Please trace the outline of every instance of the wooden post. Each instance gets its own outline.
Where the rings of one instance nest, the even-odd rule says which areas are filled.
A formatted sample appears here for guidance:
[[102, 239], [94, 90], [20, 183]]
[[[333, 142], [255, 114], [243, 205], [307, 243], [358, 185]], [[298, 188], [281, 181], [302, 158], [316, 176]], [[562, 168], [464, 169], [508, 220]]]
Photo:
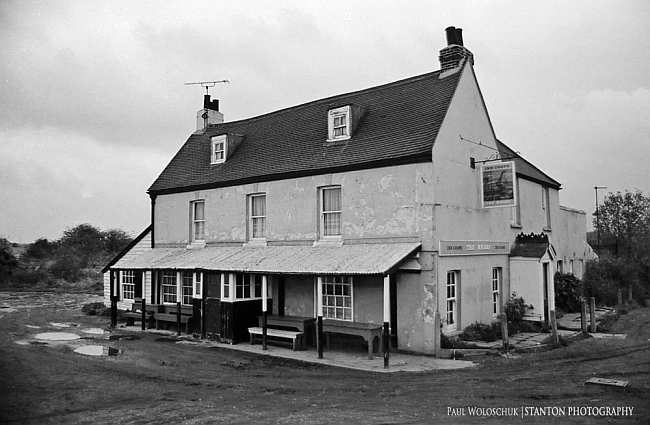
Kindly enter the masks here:
[[506, 313], [502, 313], [501, 316], [501, 325], [502, 333], [503, 347], [506, 352], [509, 350], [509, 343], [508, 328], [508, 324], [507, 317]]
[[205, 286], [202, 290], [201, 311], [201, 338], [205, 340], [206, 334], [205, 326], [206, 298], [206, 289]]
[[114, 295], [111, 298], [111, 327], [116, 327], [117, 325], [117, 303], [118, 297]]
[[265, 352], [267, 349], [267, 307], [268, 309], [267, 302], [268, 291], [267, 282], [267, 276], [263, 274], [262, 279], [262, 348]]
[[435, 357], [440, 357], [441, 343], [441, 319], [440, 312], [436, 311], [434, 314], [434, 353]]
[[321, 359], [323, 358], [323, 320], [322, 313], [323, 308], [322, 297], [323, 297], [322, 290], [322, 278], [318, 276], [317, 281], [317, 340], [318, 358]]
[[390, 333], [389, 329], [390, 315], [390, 275], [385, 275], [383, 281], [384, 285], [383, 300], [383, 314], [384, 318], [383, 331], [383, 338], [382, 336], [383, 347], [384, 367], [385, 369], [389, 368], [390, 348]]
[[585, 299], [581, 299], [581, 329], [582, 333], [586, 334], [587, 332], [587, 323], [586, 319], [587, 311], [587, 304]]
[[559, 338], [557, 330], [557, 323], [556, 314], [555, 310], [550, 310], [550, 316], [552, 335], [552, 339], [555, 344], [559, 343]]
[[633, 300], [632, 287], [631, 284], [628, 288], [628, 302], [630, 302], [630, 304]]
[[619, 288], [618, 291], [618, 305], [622, 305], [623, 303], [622, 293], [622, 289]]
[[181, 302], [177, 302], [176, 320], [177, 324], [177, 336], [180, 336], [181, 330]]
[[141, 319], [141, 329], [144, 331], [146, 328], [146, 299], [144, 296], [141, 301], [141, 310], [142, 314]]
[[595, 301], [595, 297], [590, 297], [590, 329], [591, 333], [596, 333], [597, 329], [596, 328], [596, 320]]

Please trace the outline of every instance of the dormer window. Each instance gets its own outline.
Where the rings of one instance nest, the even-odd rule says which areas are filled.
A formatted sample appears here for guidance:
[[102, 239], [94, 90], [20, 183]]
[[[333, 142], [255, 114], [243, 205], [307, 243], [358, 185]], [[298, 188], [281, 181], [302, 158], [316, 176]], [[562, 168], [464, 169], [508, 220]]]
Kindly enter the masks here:
[[345, 106], [339, 108], [333, 109], [329, 111], [328, 124], [328, 141], [345, 140], [351, 138], [351, 127], [350, 106]]
[[221, 163], [225, 162], [227, 154], [227, 135], [221, 135], [219, 136], [212, 137], [212, 148], [211, 163], [214, 164]]

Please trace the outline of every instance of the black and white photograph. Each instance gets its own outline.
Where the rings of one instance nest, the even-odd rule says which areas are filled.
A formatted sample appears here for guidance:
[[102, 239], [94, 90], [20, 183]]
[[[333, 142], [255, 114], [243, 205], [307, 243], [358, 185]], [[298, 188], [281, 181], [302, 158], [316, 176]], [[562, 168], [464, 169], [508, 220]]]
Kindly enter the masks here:
[[195, 0], [1, 0], [0, 11], [0, 424], [650, 424], [650, 30], [650, 2], [643, 0], [598, 1], [444, 0], [311, 1]]

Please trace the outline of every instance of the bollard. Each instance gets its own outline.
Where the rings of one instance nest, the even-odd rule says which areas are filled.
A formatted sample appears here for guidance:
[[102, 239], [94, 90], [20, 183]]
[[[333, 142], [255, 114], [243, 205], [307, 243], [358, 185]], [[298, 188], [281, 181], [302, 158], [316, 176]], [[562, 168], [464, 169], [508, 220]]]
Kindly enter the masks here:
[[590, 329], [591, 333], [596, 333], [596, 320], [595, 301], [595, 297], [590, 297]]
[[502, 313], [501, 316], [501, 326], [502, 332], [503, 348], [506, 353], [509, 349], [509, 342], [508, 329], [508, 325], [506, 313]]
[[559, 344], [559, 338], [557, 330], [557, 323], [556, 314], [555, 310], [551, 310], [550, 313], [550, 317], [552, 333], [552, 339], [555, 344]]
[[623, 304], [622, 293], [622, 289], [619, 288], [618, 291], [618, 304], [619, 306]]

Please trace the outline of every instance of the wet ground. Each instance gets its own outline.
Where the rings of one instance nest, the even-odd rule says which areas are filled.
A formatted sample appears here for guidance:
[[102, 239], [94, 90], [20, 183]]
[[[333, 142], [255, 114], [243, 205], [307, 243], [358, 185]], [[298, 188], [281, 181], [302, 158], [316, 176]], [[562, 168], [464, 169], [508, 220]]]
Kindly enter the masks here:
[[[650, 309], [635, 310], [622, 318], [613, 332], [628, 335], [625, 339], [589, 339], [558, 350], [518, 354], [518, 358], [485, 355], [472, 358], [472, 367], [451, 370], [443, 368], [413, 372], [376, 373], [296, 360], [248, 350], [251, 345], [239, 344], [245, 351], [185, 338], [177, 339], [174, 334], [110, 328], [108, 318], [81, 314], [81, 305], [101, 298], [81, 295], [0, 293], [0, 423], [40, 424], [153, 423], [201, 424], [206, 423], [249, 424], [360, 423], [550, 423], [650, 423]], [[566, 409], [573, 406], [630, 408], [632, 414], [568, 415]], [[626, 389], [584, 384], [593, 377], [629, 381]], [[520, 415], [497, 416], [490, 412], [500, 408], [517, 409]], [[544, 407], [564, 415], [546, 416], [539, 414]], [[524, 416], [523, 407], [537, 409]], [[271, 347], [274, 352], [286, 349]]]

